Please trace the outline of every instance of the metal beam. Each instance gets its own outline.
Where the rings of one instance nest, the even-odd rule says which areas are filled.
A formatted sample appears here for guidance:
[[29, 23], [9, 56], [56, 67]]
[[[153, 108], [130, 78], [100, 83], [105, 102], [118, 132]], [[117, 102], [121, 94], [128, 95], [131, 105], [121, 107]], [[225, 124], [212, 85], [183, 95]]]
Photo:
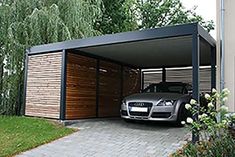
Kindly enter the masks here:
[[216, 42], [215, 39], [208, 33], [209, 32], [205, 30], [202, 26], [198, 24], [197, 28], [198, 26], [198, 32], [201, 37], [208, 42], [211, 46], [215, 46], [216, 44]]
[[21, 114], [25, 115], [26, 105], [26, 99], [27, 85], [28, 70], [28, 55], [29, 51], [27, 48], [25, 54], [24, 70], [24, 90], [23, 97], [24, 95], [23, 101], [23, 105], [22, 107], [23, 113]]
[[66, 118], [66, 86], [67, 70], [67, 54], [66, 50], [63, 50], [62, 53], [62, 59], [61, 74], [61, 86], [60, 101], [60, 120], [65, 120]]
[[139, 81], [140, 85], [139, 83], [140, 87], [139, 85], [140, 88], [140, 91], [139, 92], [143, 91], [142, 90], [142, 69], [141, 68], [137, 69], [139, 70]]
[[96, 117], [100, 116], [99, 115], [99, 92], [100, 88], [99, 90], [100, 75], [100, 61], [101, 60], [97, 59], [96, 72]]
[[[192, 68], [193, 66], [192, 75], [192, 81], [193, 89], [192, 98], [196, 100], [199, 104], [200, 98], [200, 93], [199, 85], [200, 75], [199, 71], [200, 61], [200, 37], [198, 33], [195, 33], [192, 38]], [[192, 134], [192, 142], [194, 143], [200, 140], [199, 139], [198, 133], [193, 131]], [[196, 120], [198, 119], [198, 115], [197, 113], [193, 115], [193, 119]]]
[[162, 68], [162, 82], [166, 82], [166, 68]]
[[145, 89], [144, 88], [144, 72], [142, 70], [141, 75], [141, 90]]
[[124, 83], [124, 75], [123, 77], [124, 73], [124, 70], [123, 72], [124, 68], [122, 64], [121, 67], [121, 77], [120, 75], [121, 81], [121, 94], [120, 92], [121, 98], [121, 102], [123, 98], [123, 91], [124, 87], [123, 89]]
[[212, 46], [211, 47], [211, 89], [214, 88], [216, 88], [216, 48]]
[[[120, 71], [120, 99], [119, 104], [121, 104], [124, 96], [123, 95], [123, 88], [124, 84], [123, 75], [123, 68], [124, 70], [123, 65], [120, 65], [121, 68], [120, 69], [121, 73]], [[121, 109], [121, 105], [119, 105], [119, 112]]]

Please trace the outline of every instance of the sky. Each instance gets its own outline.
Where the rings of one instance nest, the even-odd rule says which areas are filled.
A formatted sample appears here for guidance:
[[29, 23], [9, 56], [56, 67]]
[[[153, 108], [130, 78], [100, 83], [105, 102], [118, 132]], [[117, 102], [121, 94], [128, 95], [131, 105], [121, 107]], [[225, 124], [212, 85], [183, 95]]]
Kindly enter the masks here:
[[[216, 25], [216, 0], [181, 0], [186, 9], [190, 9], [194, 7], [194, 6], [198, 6], [196, 10], [196, 12], [197, 14], [202, 16], [205, 20], [213, 20]], [[214, 30], [209, 33], [212, 35], [215, 39], [216, 37], [216, 31]]]

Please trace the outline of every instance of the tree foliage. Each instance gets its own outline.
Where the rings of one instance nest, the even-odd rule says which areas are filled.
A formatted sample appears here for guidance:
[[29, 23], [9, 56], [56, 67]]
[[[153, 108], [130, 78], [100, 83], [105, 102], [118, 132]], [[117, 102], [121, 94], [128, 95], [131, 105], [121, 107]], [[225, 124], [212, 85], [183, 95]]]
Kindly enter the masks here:
[[183, 3], [179, 0], [138, 0], [137, 3], [137, 8], [140, 10], [139, 19], [141, 21], [140, 28], [153, 28], [172, 25], [188, 23], [198, 22], [205, 28], [209, 31], [215, 28], [214, 27], [213, 21], [204, 21], [202, 17], [201, 16], [196, 14], [195, 12], [196, 6], [194, 9], [190, 10], [186, 10], [182, 4]]
[[[94, 24], [102, 14], [101, 10], [102, 2], [101, 0], [62, 0], [58, 1], [54, 0], [2, 0], [0, 3], [0, 57], [1, 62], [0, 67], [0, 88], [1, 92], [0, 99], [0, 114], [20, 114], [20, 106], [22, 103], [23, 78], [25, 51], [28, 48], [34, 45], [43, 44], [67, 40], [92, 36], [100, 34], [99, 32], [93, 28]], [[5, 69], [2, 73], [1, 69]]]
[[103, 14], [102, 18], [97, 21], [95, 27], [96, 25], [97, 30], [98, 30], [104, 34], [110, 34], [120, 32], [130, 31], [138, 29], [137, 19], [135, 15], [135, 8], [136, 10], [135, 6], [134, 8], [135, 0], [111, 0], [113, 1], [107, 0], [103, 0], [103, 2], [104, 6], [102, 10]]
[[214, 29], [214, 25], [213, 21], [205, 21], [200, 15], [195, 14], [196, 7], [190, 10], [186, 10], [182, 4], [180, 0], [115, 0], [111, 1], [107, 0], [103, 0], [105, 9], [103, 12], [102, 20], [98, 22], [99, 30], [104, 33], [113, 33], [126, 31], [140, 29], [154, 28], [166, 26], [173, 25], [188, 23], [199, 22], [203, 27], [209, 31]]

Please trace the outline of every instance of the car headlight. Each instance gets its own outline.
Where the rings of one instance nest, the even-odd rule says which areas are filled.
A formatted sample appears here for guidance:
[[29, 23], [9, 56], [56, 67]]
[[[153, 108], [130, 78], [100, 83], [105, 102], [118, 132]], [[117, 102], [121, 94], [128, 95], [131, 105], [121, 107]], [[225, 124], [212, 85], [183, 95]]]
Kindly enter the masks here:
[[156, 105], [159, 106], [173, 106], [175, 101], [173, 100], [164, 100], [160, 102]]
[[127, 105], [125, 100], [123, 100], [121, 106], [122, 111], [123, 110], [127, 110]]

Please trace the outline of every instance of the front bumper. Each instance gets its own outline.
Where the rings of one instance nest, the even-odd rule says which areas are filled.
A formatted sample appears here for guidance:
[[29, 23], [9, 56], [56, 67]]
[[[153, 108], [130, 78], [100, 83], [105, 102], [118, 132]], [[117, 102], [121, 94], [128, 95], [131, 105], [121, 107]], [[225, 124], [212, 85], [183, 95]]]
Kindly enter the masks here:
[[128, 110], [122, 110], [120, 111], [121, 115], [122, 118], [127, 119], [138, 120], [155, 121], [167, 121], [172, 122], [177, 121], [177, 113], [175, 113], [175, 107], [173, 106], [154, 106], [146, 116], [146, 114], [138, 113], [133, 113]]

